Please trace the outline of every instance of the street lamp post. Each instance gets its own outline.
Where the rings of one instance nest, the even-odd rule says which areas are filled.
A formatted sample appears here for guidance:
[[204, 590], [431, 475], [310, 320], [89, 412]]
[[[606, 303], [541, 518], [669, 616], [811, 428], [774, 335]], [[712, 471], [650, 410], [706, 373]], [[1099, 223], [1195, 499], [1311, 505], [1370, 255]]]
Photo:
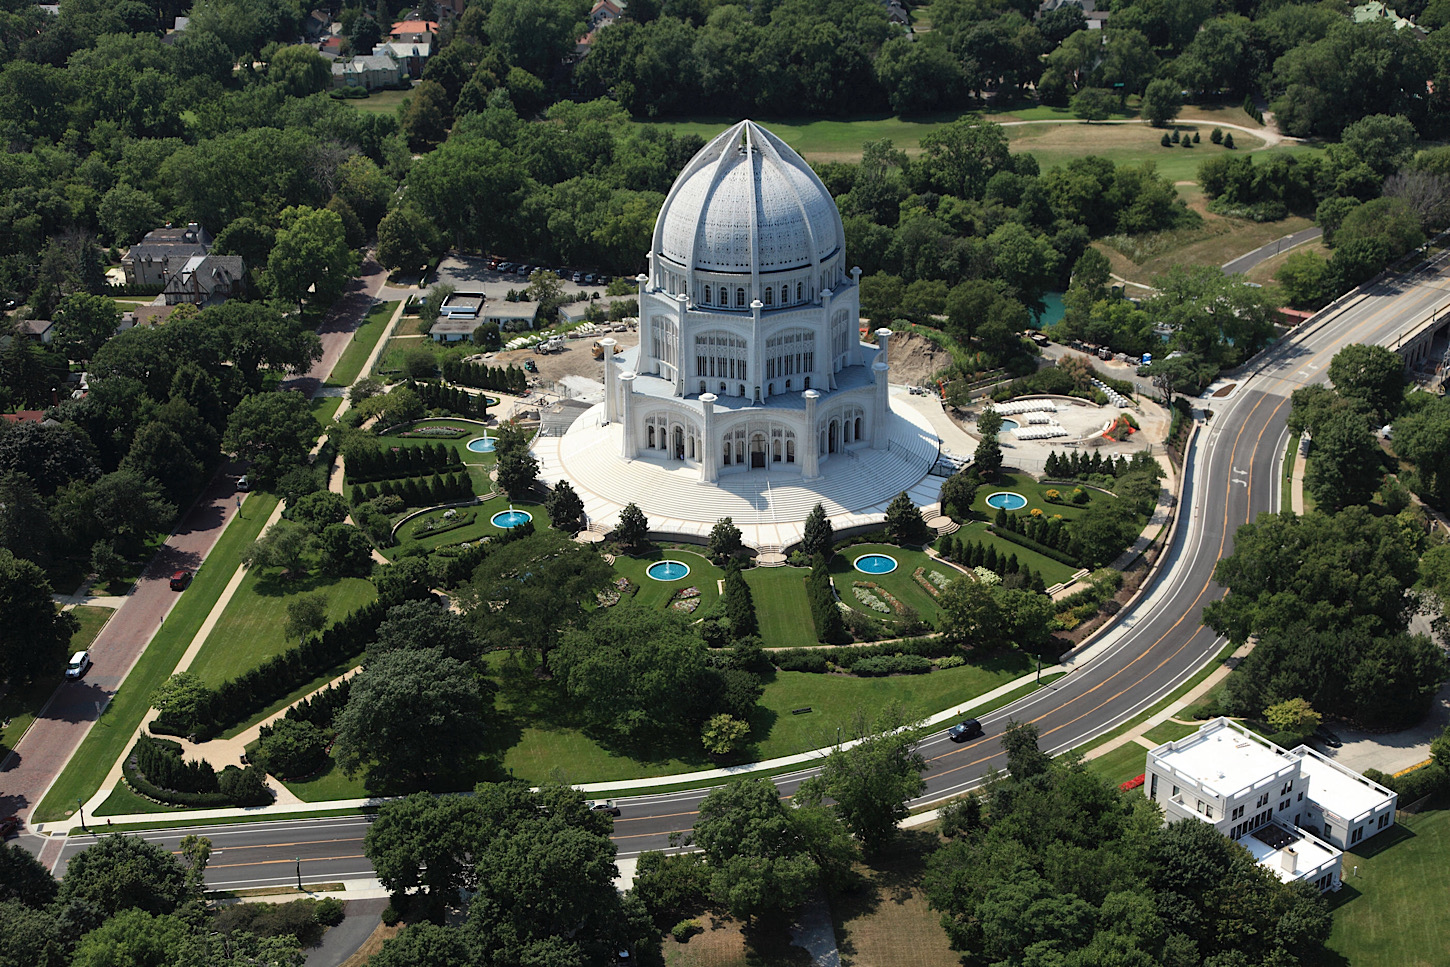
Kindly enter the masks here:
[[299, 892], [303, 891], [303, 887], [300, 869], [300, 856], [296, 860], [297, 887]]
[[1036, 683], [1040, 685], [1041, 671], [1041, 658], [1039, 655], [1037, 658]]
[[89, 832], [85, 820], [83, 808], [83, 802], [79, 797], [77, 800], [77, 804], [83, 831]]

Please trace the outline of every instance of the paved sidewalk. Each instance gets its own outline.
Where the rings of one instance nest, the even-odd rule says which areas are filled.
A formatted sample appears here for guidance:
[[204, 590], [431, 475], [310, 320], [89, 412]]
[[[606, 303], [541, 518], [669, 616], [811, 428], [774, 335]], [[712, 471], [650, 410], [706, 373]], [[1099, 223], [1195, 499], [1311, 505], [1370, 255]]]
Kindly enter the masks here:
[[840, 967], [841, 960], [835, 937], [829, 904], [824, 896], [818, 892], [807, 901], [791, 931], [795, 945], [809, 952], [812, 967]]
[[1304, 477], [1307, 459], [1296, 450], [1291, 475], [1290, 509], [1295, 513], [1301, 515], [1305, 512]]

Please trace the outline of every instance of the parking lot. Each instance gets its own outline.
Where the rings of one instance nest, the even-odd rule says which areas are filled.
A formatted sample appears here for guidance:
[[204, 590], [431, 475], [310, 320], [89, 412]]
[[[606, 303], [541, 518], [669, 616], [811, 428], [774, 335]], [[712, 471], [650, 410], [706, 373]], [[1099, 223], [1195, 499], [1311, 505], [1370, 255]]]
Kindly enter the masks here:
[[[442, 260], [429, 283], [449, 283], [460, 291], [482, 291], [488, 300], [503, 301], [510, 290], [521, 292], [528, 287], [528, 276], [490, 268], [488, 259], [476, 256], [449, 255]], [[582, 292], [592, 296], [596, 293], [604, 300], [607, 283], [581, 284], [573, 282], [571, 278], [561, 279], [562, 290], [566, 297], [573, 297]]]

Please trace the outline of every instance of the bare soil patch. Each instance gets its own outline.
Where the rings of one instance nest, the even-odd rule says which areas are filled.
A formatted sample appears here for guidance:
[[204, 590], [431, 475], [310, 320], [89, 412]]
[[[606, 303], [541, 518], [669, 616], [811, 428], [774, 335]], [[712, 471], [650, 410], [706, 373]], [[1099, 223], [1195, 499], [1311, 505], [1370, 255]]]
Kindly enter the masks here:
[[888, 351], [888, 361], [891, 367], [891, 382], [922, 385], [929, 383], [935, 374], [952, 366], [954, 361], [950, 353], [926, 337], [910, 332], [898, 332], [891, 335]]
[[[603, 361], [593, 358], [592, 345], [599, 336], [575, 340], [567, 340], [562, 351], [550, 354], [537, 354], [530, 348], [491, 354], [484, 360], [491, 366], [506, 366], [512, 365], [522, 368], [526, 360], [533, 360], [538, 368], [538, 377], [542, 385], [557, 381], [567, 376], [580, 376], [603, 383]], [[639, 337], [637, 329], [620, 333], [609, 333], [623, 349], [637, 345]]]

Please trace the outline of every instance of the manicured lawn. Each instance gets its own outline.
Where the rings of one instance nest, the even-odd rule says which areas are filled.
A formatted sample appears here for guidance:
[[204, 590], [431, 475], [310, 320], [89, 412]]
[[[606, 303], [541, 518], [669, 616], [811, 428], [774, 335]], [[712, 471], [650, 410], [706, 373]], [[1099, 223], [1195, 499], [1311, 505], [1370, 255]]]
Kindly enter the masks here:
[[960, 967], [962, 956], [952, 951], [938, 912], [929, 907], [923, 886], [928, 859], [941, 843], [936, 833], [919, 829], [903, 831], [892, 848], [870, 861], [856, 864], [855, 870], [863, 879], [850, 889], [830, 897], [831, 914], [844, 967]]
[[115, 609], [93, 606], [79, 605], [71, 609], [71, 613], [79, 620], [79, 628], [72, 638], [70, 647], [73, 652], [90, 648], [104, 626], [110, 619]]
[[348, 387], [357, 380], [365, 363], [397, 307], [399, 302], [379, 302], [369, 310], [362, 325], [355, 332], [329, 375], [328, 384]]
[[[917, 567], [949, 573], [955, 571], [918, 550], [882, 544], [860, 544], [844, 548], [831, 559], [830, 568], [840, 600], [864, 614], [881, 619], [892, 620], [895, 612], [884, 614], [872, 610], [858, 600], [853, 593], [853, 582], [864, 581], [876, 584], [897, 598], [902, 604], [915, 610], [925, 620], [934, 624], [940, 612], [935, 600], [912, 576]], [[896, 570], [885, 574], [868, 574], [855, 569], [853, 562], [869, 554], [884, 554], [897, 560]]]
[[[967, 522], [954, 536], [960, 541], [969, 541], [996, 548], [999, 555], [1016, 554], [1020, 564], [1030, 567], [1041, 575], [1048, 586], [1067, 581], [1078, 570], [1070, 566], [1007, 540], [993, 533], [983, 521]], [[941, 548], [943, 539], [939, 539], [937, 547]]]
[[363, 111], [390, 116], [396, 114], [403, 102], [411, 92], [405, 91], [390, 90], [373, 92], [366, 98], [355, 98], [339, 99], [342, 103]]
[[157, 803], [136, 794], [124, 783], [117, 785], [113, 792], [95, 811], [94, 815], [100, 817], [140, 814], [149, 814], [174, 812], [187, 808]]
[[330, 425], [343, 401], [343, 397], [316, 397], [308, 401], [309, 408], [320, 429], [325, 430]]
[[232, 576], [245, 550], [254, 542], [278, 500], [271, 494], [253, 492], [244, 504], [242, 514], [232, 520], [187, 590], [151, 641], [109, 706], [105, 709], [34, 814], [37, 822], [53, 821], [72, 814], [77, 799], [89, 799], [126, 747], [150, 706], [150, 696], [171, 673]]
[[1181, 739], [1197, 731], [1197, 725], [1188, 725], [1167, 721], [1144, 733], [1144, 738], [1156, 745]]
[[792, 567], [756, 568], [744, 572], [745, 579], [751, 590], [764, 647], [789, 647], [810, 646], [818, 644], [805, 586], [805, 581], [810, 569]]
[[[1227, 153], [1228, 149], [1210, 143], [1211, 125], [1177, 124], [1180, 134], [1201, 131], [1202, 142], [1186, 149], [1177, 144], [1165, 148], [1160, 143], [1164, 130], [1144, 125], [1102, 124], [1084, 124], [1075, 120], [1060, 124], [1035, 124], [1007, 127], [1009, 147], [1013, 154], [1029, 153], [1036, 157], [1043, 171], [1081, 157], [1092, 155], [1108, 159], [1117, 164], [1138, 164], [1146, 160], [1153, 161], [1159, 173], [1171, 182], [1196, 180], [1198, 167], [1206, 159]], [[1237, 153], [1246, 153], [1262, 147], [1262, 140], [1246, 133], [1233, 131]], [[1259, 152], [1261, 164], [1267, 152]]]
[[989, 521], [994, 520], [997, 510], [986, 503], [988, 497], [998, 492], [1012, 492], [1020, 494], [1028, 500], [1027, 505], [1014, 513], [1020, 516], [1027, 516], [1034, 509], [1041, 509], [1047, 516], [1060, 515], [1066, 520], [1073, 520], [1083, 515], [1089, 507], [1115, 499], [1100, 491], [1087, 487], [1083, 488], [1088, 496], [1088, 502], [1081, 504], [1048, 502], [1045, 495], [1047, 490], [1056, 489], [1067, 500], [1073, 489], [1073, 485], [1038, 483], [1031, 475], [1024, 473], [1001, 473], [996, 482], [979, 487], [972, 506], [974, 513], [981, 519]]
[[421, 348], [431, 353], [440, 367], [444, 359], [451, 357], [463, 358], [478, 351], [470, 342], [447, 344], [436, 342], [429, 338], [401, 337], [394, 335], [388, 342], [379, 359], [375, 372], [379, 374], [391, 374], [395, 379], [401, 376], [403, 353], [410, 349]]
[[420, 546], [430, 550], [443, 545], [452, 545], [500, 535], [505, 531], [491, 522], [492, 516], [512, 508], [532, 514], [535, 531], [549, 527], [549, 517], [542, 504], [525, 501], [511, 501], [501, 494], [484, 503], [470, 507], [457, 509], [460, 514], [477, 514], [471, 523], [439, 533], [429, 534], [420, 523], [428, 518], [441, 519], [445, 511], [438, 511], [410, 521], [398, 531], [398, 545], [384, 549], [385, 556], [396, 557], [404, 547]]
[[[731, 762], [760, 761], [828, 746], [837, 739], [837, 729], [849, 728], [859, 711], [869, 718], [879, 715], [889, 704], [899, 703], [909, 717], [924, 717], [993, 689], [1028, 672], [1030, 662], [1016, 653], [925, 675], [872, 678], [787, 672], [771, 675], [753, 722], [755, 742]], [[504, 766], [520, 778], [534, 782], [556, 775], [575, 783], [671, 775], [718, 766], [692, 743], [689, 749], [661, 750], [656, 756], [628, 755], [608, 748], [575, 728], [567, 699], [555, 683], [524, 680], [522, 685], [506, 684], [499, 696], [499, 709], [518, 731], [502, 730], [509, 746], [501, 750]], [[810, 707], [812, 712], [794, 716], [793, 709]]]
[[362, 774], [350, 779], [329, 759], [322, 772], [306, 780], [283, 783], [287, 789], [306, 802], [321, 802], [362, 798], [369, 795]]
[[439, 443], [456, 449], [463, 463], [481, 466], [491, 466], [495, 461], [494, 452], [480, 453], [468, 449], [466, 444], [475, 438], [486, 435], [496, 437], [498, 431], [462, 420], [446, 418], [431, 418], [414, 423], [408, 432], [434, 426], [454, 427], [465, 431], [464, 435], [452, 439], [417, 437], [406, 437], [396, 434], [377, 437], [380, 447], [400, 447]]
[[288, 605], [304, 594], [320, 591], [327, 595], [327, 617], [331, 624], [376, 598], [376, 591], [369, 581], [359, 578], [331, 578], [312, 573], [293, 579], [283, 577], [279, 569], [249, 570], [189, 668], [207, 684], [215, 687], [256, 667], [266, 659], [296, 645], [297, 641], [286, 637], [284, 632]]
[[1429, 967], [1445, 963], [1450, 946], [1450, 907], [1434, 898], [1443, 898], [1450, 890], [1450, 810], [1438, 809], [1415, 815], [1400, 815], [1397, 825], [1345, 854], [1343, 861], [1344, 888], [1332, 898], [1334, 923], [1328, 946], [1355, 967]]
[[[640, 589], [632, 596], [631, 604], [663, 611], [680, 591], [690, 587], [698, 588], [701, 603], [693, 614], [693, 618], [703, 618], [719, 597], [719, 582], [724, 578], [724, 572], [698, 553], [677, 548], [661, 548], [656, 546], [644, 552], [634, 555], [618, 555], [614, 567], [622, 575], [629, 578]], [[648, 576], [647, 569], [653, 563], [662, 560], [677, 560], [687, 565], [691, 572], [684, 577], [671, 581], [660, 581]], [[757, 600], [757, 613], [761, 607]]]
[[1115, 784], [1120, 784], [1144, 773], [1146, 766], [1146, 750], [1139, 744], [1131, 741], [1111, 752], [1087, 761], [1086, 766], [1090, 771]]

